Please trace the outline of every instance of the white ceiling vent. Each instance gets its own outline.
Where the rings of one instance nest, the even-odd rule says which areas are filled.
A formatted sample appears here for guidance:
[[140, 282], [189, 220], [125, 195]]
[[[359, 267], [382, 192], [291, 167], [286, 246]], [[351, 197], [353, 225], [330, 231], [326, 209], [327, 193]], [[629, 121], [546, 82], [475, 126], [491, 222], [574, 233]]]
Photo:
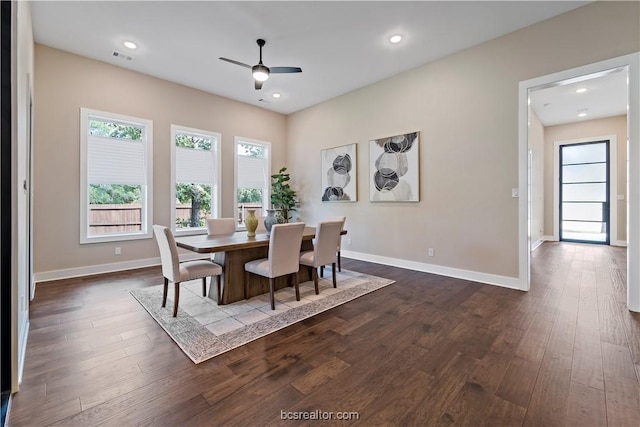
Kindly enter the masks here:
[[116, 57], [129, 61], [130, 61], [134, 58], [121, 52], [119, 52], [114, 50], [112, 53], [113, 56]]

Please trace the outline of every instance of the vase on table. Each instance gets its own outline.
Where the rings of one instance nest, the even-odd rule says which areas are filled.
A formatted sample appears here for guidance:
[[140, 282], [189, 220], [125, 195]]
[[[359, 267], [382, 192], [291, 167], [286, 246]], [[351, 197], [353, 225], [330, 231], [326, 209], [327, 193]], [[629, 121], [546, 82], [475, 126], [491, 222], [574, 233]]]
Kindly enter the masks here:
[[245, 226], [247, 230], [247, 236], [250, 237], [255, 237], [256, 233], [255, 232], [257, 228], [258, 224], [258, 219], [255, 214], [255, 209], [246, 209], [247, 215], [244, 222], [245, 222]]
[[270, 235], [271, 229], [274, 224], [281, 224], [285, 223], [284, 218], [280, 209], [267, 209], [267, 215], [264, 220], [264, 224], [267, 231], [267, 235]]

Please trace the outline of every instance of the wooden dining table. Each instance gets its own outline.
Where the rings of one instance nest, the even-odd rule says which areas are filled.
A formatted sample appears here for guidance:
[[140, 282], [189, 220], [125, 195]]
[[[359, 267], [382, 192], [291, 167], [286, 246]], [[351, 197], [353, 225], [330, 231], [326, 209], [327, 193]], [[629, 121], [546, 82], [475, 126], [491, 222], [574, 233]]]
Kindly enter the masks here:
[[[254, 237], [248, 237], [246, 231], [239, 231], [234, 233], [219, 235], [199, 235], [176, 237], [177, 246], [197, 253], [214, 253], [214, 262], [224, 267], [221, 279], [221, 304], [227, 304], [244, 299], [245, 263], [257, 259], [268, 257], [269, 235], [265, 234], [258, 234]], [[247, 298], [269, 292], [269, 282], [267, 278], [251, 274]], [[301, 247], [301, 251], [313, 250], [313, 241], [316, 231], [315, 227], [305, 226]], [[313, 279], [309, 268], [301, 268], [298, 274], [299, 283]], [[278, 277], [275, 282], [275, 289], [281, 289], [289, 285], [288, 277]], [[217, 288], [211, 285], [209, 297], [218, 301]], [[347, 234], [344, 229], [341, 234]]]

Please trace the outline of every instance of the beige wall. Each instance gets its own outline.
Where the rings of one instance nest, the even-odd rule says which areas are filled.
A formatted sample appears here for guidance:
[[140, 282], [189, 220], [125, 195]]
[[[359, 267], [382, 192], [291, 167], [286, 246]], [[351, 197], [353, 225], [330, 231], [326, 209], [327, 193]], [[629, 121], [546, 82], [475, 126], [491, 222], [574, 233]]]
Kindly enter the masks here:
[[[222, 216], [231, 216], [233, 212], [234, 165], [233, 148], [234, 135], [272, 142], [272, 170], [285, 164], [286, 119], [283, 115], [131, 71], [40, 45], [35, 46], [35, 112], [37, 119], [35, 126], [35, 182], [34, 221], [35, 273], [113, 263], [141, 260], [159, 257], [154, 239], [97, 244], [79, 245], [79, 126], [80, 108], [84, 107], [154, 120], [154, 223], [170, 225], [170, 124], [176, 124], [222, 133]], [[122, 256], [114, 256], [114, 246], [122, 247]]]
[[531, 191], [531, 227], [531, 242], [534, 244], [541, 240], [544, 234], [544, 196], [545, 198], [544, 182], [545, 148], [544, 127], [534, 111], [530, 108], [529, 113], [528, 144], [531, 155]]
[[[303, 200], [302, 217], [309, 223], [330, 215], [346, 215], [352, 245], [343, 245], [343, 250], [382, 256], [510, 277], [518, 276], [518, 200], [511, 197], [511, 189], [518, 187], [518, 83], [535, 77], [634, 52], [640, 51], [639, 6], [638, 2], [596, 2], [586, 6], [326, 102], [291, 115], [287, 119], [288, 165]], [[368, 140], [416, 130], [420, 131], [420, 203], [369, 203], [369, 175]], [[358, 156], [358, 203], [321, 203], [320, 149], [357, 142]], [[427, 257], [427, 250], [435, 247], [435, 258]]]
[[554, 142], [559, 141], [565, 141], [612, 135], [617, 135], [617, 194], [625, 195], [625, 200], [611, 200], [611, 203], [617, 203], [617, 236], [611, 236], [612, 241], [617, 240], [626, 242], [626, 224], [627, 216], [626, 203], [627, 159], [627, 116], [618, 116], [603, 119], [591, 120], [583, 122], [546, 127], [544, 131], [545, 143], [545, 198], [544, 202], [545, 216], [545, 235], [553, 235], [555, 231], [554, 224]]

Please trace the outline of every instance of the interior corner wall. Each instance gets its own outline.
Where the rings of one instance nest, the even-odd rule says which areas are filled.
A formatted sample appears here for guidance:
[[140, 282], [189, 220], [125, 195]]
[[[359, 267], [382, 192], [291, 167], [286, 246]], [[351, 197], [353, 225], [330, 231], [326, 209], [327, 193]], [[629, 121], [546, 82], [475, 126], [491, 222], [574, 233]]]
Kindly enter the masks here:
[[[520, 81], [635, 52], [640, 51], [640, 5], [636, 2], [594, 2], [569, 12], [293, 114], [287, 117], [288, 161], [293, 180], [302, 197], [301, 217], [310, 224], [330, 215], [345, 215], [351, 245], [343, 245], [343, 250], [374, 257], [391, 258], [413, 265], [430, 265], [508, 277], [518, 277], [518, 200], [511, 197], [511, 188], [518, 188], [518, 89]], [[369, 201], [370, 162], [368, 140], [420, 130], [420, 201], [416, 203], [373, 203]], [[357, 203], [321, 202], [320, 150], [357, 142]], [[435, 248], [435, 257], [427, 257], [428, 248]]]
[[555, 231], [554, 222], [554, 154], [554, 142], [572, 140], [609, 135], [617, 135], [617, 194], [626, 196], [624, 200], [611, 200], [610, 203], [617, 203], [617, 236], [612, 236], [611, 241], [627, 242], [627, 203], [626, 199], [627, 189], [627, 116], [619, 116], [545, 127], [545, 198], [544, 205], [545, 209], [544, 222], [547, 235], [554, 235]]
[[533, 109], [529, 108], [529, 122], [528, 143], [531, 154], [531, 180], [530, 184], [531, 192], [530, 196], [531, 202], [531, 219], [530, 228], [532, 245], [535, 246], [541, 242], [542, 238], [545, 234], [544, 219], [544, 203], [545, 197], [544, 178], [545, 156], [545, 150], [544, 127]]
[[[37, 44], [35, 48], [35, 83], [34, 176], [34, 265], [35, 275], [117, 263], [134, 263], [138, 261], [159, 258], [159, 253], [154, 239], [101, 243], [79, 244], [80, 202], [79, 194], [80, 172], [80, 108], [83, 107], [153, 120], [154, 135], [153, 148], [154, 188], [153, 201], [154, 223], [170, 225], [170, 125], [175, 124], [222, 133], [222, 216], [233, 216], [234, 164], [234, 136], [238, 136], [272, 142], [272, 167], [286, 164], [286, 119], [284, 115], [180, 85], [105, 63]], [[121, 246], [121, 255], [114, 256], [114, 246]]]

